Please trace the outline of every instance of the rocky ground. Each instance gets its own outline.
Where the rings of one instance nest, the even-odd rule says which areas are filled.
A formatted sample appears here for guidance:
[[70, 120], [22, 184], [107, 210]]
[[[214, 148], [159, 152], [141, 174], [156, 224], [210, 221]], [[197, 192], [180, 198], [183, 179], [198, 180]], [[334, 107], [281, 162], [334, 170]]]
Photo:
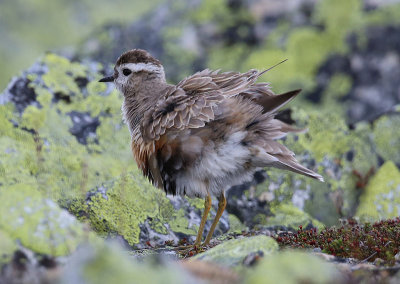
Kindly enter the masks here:
[[[66, 57], [52, 53], [45, 54], [31, 67], [13, 79], [0, 96], [0, 283], [131, 283], [133, 278], [138, 283], [195, 283], [204, 281], [215, 283], [359, 283], [396, 283], [400, 279], [398, 248], [391, 239], [400, 238], [396, 220], [385, 232], [368, 230], [366, 240], [353, 245], [371, 254], [354, 256], [340, 232], [326, 239], [315, 237], [326, 227], [334, 226], [330, 234], [349, 218], [360, 220], [359, 228], [369, 228], [365, 222], [398, 217], [400, 212], [400, 131], [400, 86], [397, 79], [400, 67], [398, 36], [400, 7], [386, 5], [380, 1], [330, 1], [292, 1], [293, 5], [273, 5], [273, 1], [178, 1], [173, 5], [163, 5], [129, 26], [107, 25], [89, 37], [72, 57]], [[227, 209], [219, 224], [211, 247], [177, 252], [174, 247], [194, 240], [203, 207], [203, 200], [168, 196], [151, 186], [139, 172], [130, 155], [129, 134], [121, 119], [121, 96], [113, 87], [96, 82], [111, 69], [109, 65], [124, 49], [142, 47], [150, 50], [163, 61], [171, 82], [206, 66], [228, 69], [264, 68], [282, 59], [284, 50], [291, 51], [289, 61], [265, 77], [277, 90], [302, 87], [305, 92], [278, 116], [283, 120], [308, 128], [308, 133], [288, 136], [283, 143], [295, 152], [299, 160], [325, 177], [324, 184], [288, 173], [270, 169], [256, 174], [253, 182], [229, 189]], [[216, 212], [214, 206], [206, 226], [207, 231]], [[261, 9], [267, 4], [274, 9]]]

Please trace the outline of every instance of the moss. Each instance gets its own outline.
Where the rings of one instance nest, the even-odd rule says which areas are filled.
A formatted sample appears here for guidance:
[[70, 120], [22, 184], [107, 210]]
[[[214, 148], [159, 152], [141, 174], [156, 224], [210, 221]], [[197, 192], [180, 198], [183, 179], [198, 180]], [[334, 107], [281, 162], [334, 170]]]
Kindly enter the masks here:
[[1, 230], [0, 231], [0, 270], [2, 266], [2, 265], [8, 263], [11, 259], [14, 252], [17, 248], [15, 240], [14, 240], [5, 232]]
[[235, 239], [229, 240], [203, 253], [197, 255], [192, 259], [216, 263], [221, 265], [228, 266], [236, 266], [242, 263], [243, 260], [247, 255], [261, 251], [266, 255], [270, 254], [274, 252], [278, 249], [278, 245], [275, 240], [266, 236], [260, 235], [258, 236], [250, 237], [239, 239]]
[[7, 188], [7, 190], [2, 189], [0, 192], [0, 198], [2, 201], [2, 205], [0, 209], [0, 230], [7, 232], [12, 239], [20, 241], [22, 245], [36, 252], [56, 256], [69, 254], [70, 252], [74, 251], [78, 244], [85, 239], [85, 235], [81, 226], [74, 217], [58, 207], [55, 203], [50, 200], [45, 198], [34, 188], [23, 185], [15, 185]]
[[295, 251], [287, 251], [285, 252], [268, 256], [257, 265], [254, 270], [247, 271], [246, 283], [254, 284], [263, 283], [285, 283], [289, 284], [302, 283], [336, 283], [340, 282], [341, 277], [339, 272], [334, 265], [323, 261], [317, 257], [307, 253]]
[[400, 215], [400, 208], [398, 204], [400, 204], [400, 171], [392, 161], [387, 161], [382, 165], [374, 176], [370, 180], [363, 194], [360, 199], [360, 204], [357, 210], [357, 216], [369, 219], [392, 218]]
[[266, 225], [271, 226], [284, 226], [292, 229], [296, 229], [300, 226], [306, 227], [310, 225], [319, 229], [321, 229], [325, 226], [320, 222], [311, 217], [310, 215], [299, 209], [291, 204], [286, 204], [282, 203], [275, 207], [271, 208], [271, 210], [274, 216], [267, 219]]

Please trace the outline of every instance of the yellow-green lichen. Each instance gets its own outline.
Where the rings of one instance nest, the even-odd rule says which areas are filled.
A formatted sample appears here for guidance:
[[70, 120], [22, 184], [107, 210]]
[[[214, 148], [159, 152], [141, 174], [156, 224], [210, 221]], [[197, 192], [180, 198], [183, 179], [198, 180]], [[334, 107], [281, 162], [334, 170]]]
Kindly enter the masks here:
[[246, 230], [246, 226], [240, 221], [238, 217], [232, 214], [229, 214], [229, 232], [234, 233], [239, 233], [245, 230]]
[[387, 161], [382, 165], [374, 176], [370, 180], [363, 194], [360, 199], [360, 204], [357, 210], [356, 216], [369, 220], [372, 219], [372, 220], [385, 219], [396, 217], [400, 215], [400, 171], [392, 161]]
[[314, 24], [322, 24], [326, 28], [322, 30], [312, 27], [296, 28], [288, 34], [283, 49], [281, 41], [276, 42], [275, 38], [267, 39], [264, 46], [251, 54], [244, 64], [246, 68], [253, 68], [262, 69], [277, 63], [284, 59], [289, 58], [289, 60], [277, 70], [270, 70], [263, 78], [273, 83], [274, 89], [279, 92], [283, 92], [290, 88], [300, 87], [307, 90], [311, 90], [315, 85], [315, 75], [319, 67], [328, 56], [334, 53], [346, 53], [345, 36], [352, 30], [360, 25], [361, 12], [359, 0], [353, 0], [349, 1], [345, 0], [335, 1], [328, 0], [318, 2], [313, 17]]
[[326, 262], [319, 258], [308, 253], [297, 251], [285, 251], [280, 253], [267, 256], [257, 264], [254, 270], [248, 271], [246, 273], [246, 283], [255, 284], [283, 283], [287, 284], [306, 283], [314, 284], [327, 283], [341, 283], [342, 279], [341, 273], [339, 271], [333, 264]]
[[22, 245], [36, 252], [56, 256], [69, 254], [70, 252], [74, 251], [78, 244], [85, 239], [85, 234], [81, 226], [73, 216], [64, 210], [59, 208], [56, 203], [46, 198], [34, 188], [23, 185], [14, 185], [0, 191], [0, 200], [2, 200], [2, 205], [0, 208], [0, 230], [5, 232], [14, 240], [20, 241]]
[[80, 94], [80, 91], [75, 81], [74, 82], [75, 78], [82, 77], [86, 77], [86, 68], [82, 64], [70, 62], [68, 59], [58, 56], [54, 54], [50, 53], [44, 57], [43, 62], [48, 68], [48, 72], [42, 76], [43, 80], [47, 87], [51, 89], [55, 93], [61, 93], [68, 96], [76, 95]]
[[400, 131], [398, 131], [400, 124], [400, 117], [399, 113], [394, 115], [384, 116], [375, 121], [373, 127], [373, 139], [376, 145], [376, 150], [379, 155], [385, 160], [391, 160], [396, 163], [400, 164]]
[[[122, 235], [131, 246], [139, 242], [139, 236], [140, 230], [139, 225], [144, 222], [147, 218], [155, 218], [164, 215], [169, 215], [172, 210], [172, 206], [162, 192], [151, 186], [142, 176], [134, 174], [127, 174], [115, 181], [107, 191], [105, 199], [101, 194], [97, 194], [92, 197], [89, 203], [90, 213], [90, 220], [93, 227], [100, 233], [106, 235], [113, 232]], [[166, 214], [160, 214], [162, 210]]]
[[271, 208], [271, 210], [274, 216], [267, 219], [266, 225], [271, 226], [283, 226], [294, 229], [298, 229], [299, 226], [303, 226], [304, 228], [308, 225], [311, 224], [321, 230], [325, 226], [320, 222], [311, 217], [310, 215], [299, 209], [291, 204], [283, 203], [275, 207]]
[[237, 239], [233, 239], [226, 241], [211, 249], [203, 253], [197, 255], [192, 259], [205, 261], [215, 263], [226, 266], [236, 266], [242, 264], [243, 259], [248, 255], [252, 253], [256, 253], [261, 252], [265, 254], [263, 255], [268, 255], [277, 251], [279, 247], [277, 242], [273, 238], [262, 235]]
[[0, 229], [0, 271], [2, 265], [8, 263], [11, 259], [14, 252], [17, 248], [16, 242], [5, 232]]
[[[0, 173], [0, 182], [5, 190], [14, 185], [28, 186], [39, 190], [47, 197], [57, 202], [63, 207], [80, 216], [87, 209], [84, 202], [87, 192], [103, 182], [117, 177], [124, 171], [138, 171], [131, 155], [129, 132], [122, 122], [120, 111], [122, 99], [116, 90], [108, 94], [102, 86], [97, 83], [89, 82], [86, 86], [80, 87], [75, 83], [76, 76], [84, 76], [88, 78], [97, 78], [101, 75], [79, 63], [72, 63], [65, 58], [52, 54], [48, 54], [37, 64], [45, 69], [45, 74], [27, 73], [37, 75], [30, 85], [35, 93], [40, 106], [30, 105], [23, 112], [21, 117], [15, 113], [11, 104], [0, 106]], [[88, 137], [88, 145], [82, 145], [68, 130], [74, 125], [69, 115], [70, 111], [79, 111], [87, 113], [93, 117], [98, 116], [101, 124], [96, 130], [96, 135], [95, 139]], [[56, 92], [60, 92], [64, 88], [69, 90], [74, 89], [75, 94], [71, 95], [69, 103], [54, 100]], [[97, 92], [101, 92], [101, 97]]]
[[104, 244], [94, 247], [93, 246], [85, 247], [77, 254], [70, 265], [73, 267], [71, 274], [65, 273], [64, 276], [65, 282], [71, 281], [71, 277], [74, 282], [93, 284], [124, 283], [141, 283], [145, 284], [158, 283], [175, 283], [179, 284], [188, 283], [193, 283], [193, 279], [182, 271], [179, 267], [172, 264], [168, 265], [157, 265], [148, 258], [140, 262], [129, 256], [126, 252], [121, 250], [116, 244]]

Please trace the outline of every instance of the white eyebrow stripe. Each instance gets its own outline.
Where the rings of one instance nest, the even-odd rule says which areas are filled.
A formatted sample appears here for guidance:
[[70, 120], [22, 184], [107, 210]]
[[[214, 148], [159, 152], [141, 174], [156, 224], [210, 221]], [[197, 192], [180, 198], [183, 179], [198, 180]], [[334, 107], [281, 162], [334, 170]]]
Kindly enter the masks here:
[[163, 68], [162, 66], [158, 66], [154, 64], [150, 63], [127, 63], [121, 65], [121, 69], [122, 71], [125, 67], [133, 71], [131, 72], [138, 72], [143, 71], [159, 73], [160, 72], [164, 69]]

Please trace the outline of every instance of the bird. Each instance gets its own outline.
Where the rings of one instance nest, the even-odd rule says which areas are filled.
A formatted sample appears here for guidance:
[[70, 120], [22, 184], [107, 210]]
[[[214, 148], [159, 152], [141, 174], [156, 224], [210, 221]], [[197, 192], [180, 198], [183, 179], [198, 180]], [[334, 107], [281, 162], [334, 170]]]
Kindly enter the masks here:
[[[168, 194], [204, 198], [204, 210], [193, 246], [208, 246], [213, 236], [214, 231], [226, 207], [225, 191], [231, 187], [251, 180], [255, 172], [266, 167], [271, 167], [291, 171], [321, 181], [325, 181], [321, 175], [301, 165], [295, 158], [295, 154], [277, 140], [298, 129], [275, 118], [278, 111], [300, 93], [300, 89], [277, 95], [272, 91], [269, 83], [256, 81], [268, 70], [260, 71], [253, 69], [243, 73], [233, 71], [223, 72], [216, 70], [205, 69], [187, 77], [175, 85], [167, 83], [163, 65], [147, 51], [140, 49], [132, 49], [122, 54], [116, 61], [113, 75], [102, 78], [98, 82], [113, 82], [123, 96], [122, 111], [123, 119], [130, 131], [132, 152], [139, 169], [155, 186], [163, 190]], [[218, 200], [218, 209], [210, 229], [203, 243], [203, 232], [212, 204], [212, 196]]]

